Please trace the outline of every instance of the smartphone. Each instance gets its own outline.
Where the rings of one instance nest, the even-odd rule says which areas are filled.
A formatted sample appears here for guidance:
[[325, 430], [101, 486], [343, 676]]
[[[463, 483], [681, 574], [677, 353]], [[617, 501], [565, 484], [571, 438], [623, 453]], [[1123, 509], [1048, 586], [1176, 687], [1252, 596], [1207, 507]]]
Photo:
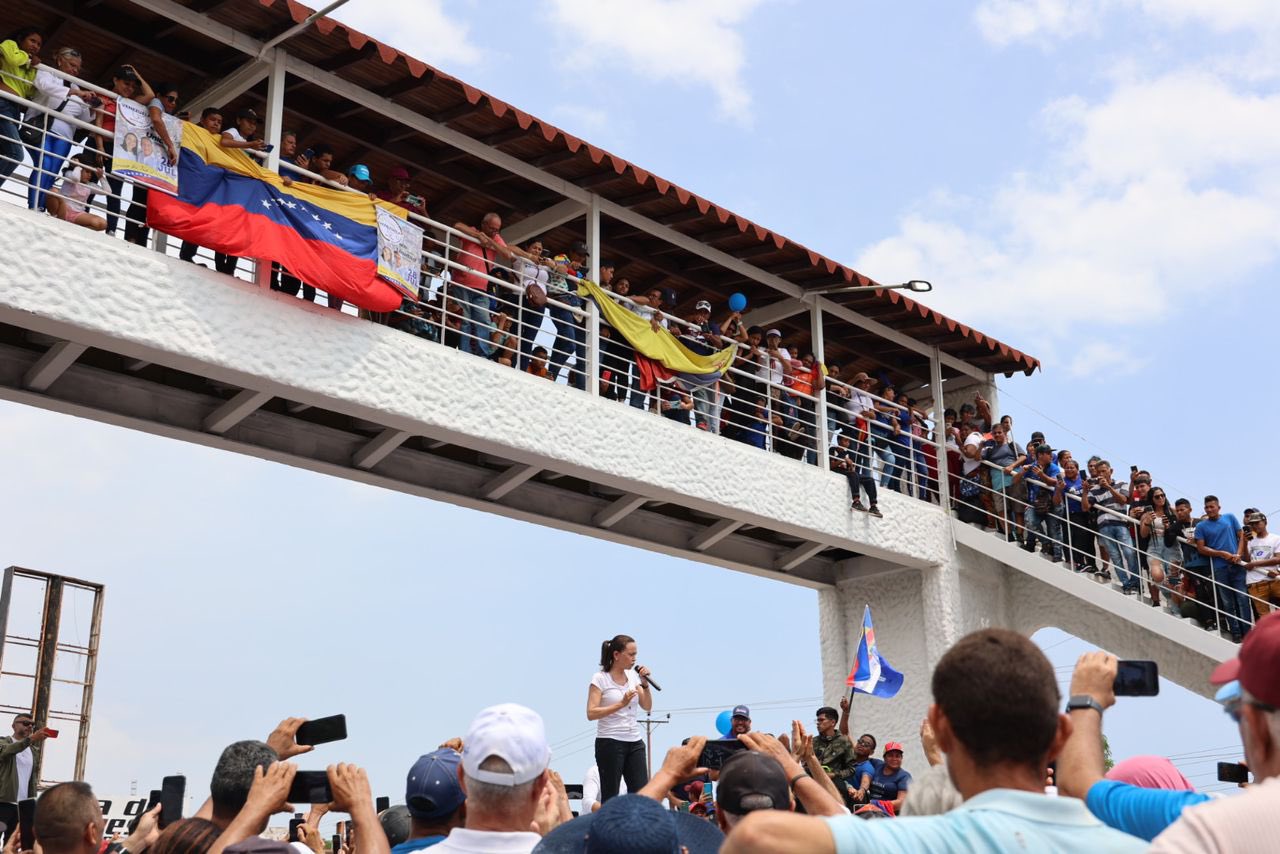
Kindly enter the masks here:
[[381, 796], [375, 799], [375, 812], [380, 814], [390, 808], [390, 796]]
[[12, 834], [17, 832], [18, 824], [18, 813], [16, 804], [10, 803], [0, 802], [0, 835], [3, 835], [6, 840]]
[[565, 784], [566, 793], [569, 800], [582, 800], [584, 793], [584, 787], [580, 784]]
[[59, 730], [51, 729], [45, 726], [44, 731], [48, 738], [54, 739], [58, 738], [59, 734]]
[[291, 803], [327, 803], [333, 800], [328, 778], [326, 771], [298, 771], [293, 781], [287, 800]]
[[18, 802], [19, 840], [19, 850], [30, 850], [35, 848], [35, 838], [33, 825], [37, 799], [29, 798]]
[[704, 793], [709, 801], [714, 803], [715, 797], [714, 789], [715, 783], [709, 780], [704, 785]]
[[309, 160], [315, 157], [315, 153], [313, 148], [308, 148], [303, 152], [303, 156]]
[[1157, 696], [1159, 691], [1157, 663], [1153, 661], [1131, 660], [1119, 660], [1118, 671], [1114, 683], [1114, 691], [1117, 696]]
[[274, 144], [265, 144], [261, 150], [265, 153], [269, 153], [274, 150]]
[[338, 854], [342, 846], [341, 838], [341, 834], [333, 834], [331, 841], [331, 848], [332, 854]]
[[157, 826], [162, 830], [170, 824], [181, 820], [185, 796], [185, 776], [175, 775], [162, 778], [161, 799], [161, 810]]
[[300, 841], [298, 834], [298, 828], [305, 823], [305, 819], [298, 815], [290, 820], [288, 827], [288, 834], [287, 841], [291, 843]]
[[1131, 473], [1136, 474], [1139, 470], [1138, 466], [1134, 465], [1131, 465]]
[[725, 761], [736, 752], [747, 749], [746, 745], [738, 739], [726, 739], [722, 740], [708, 740], [698, 760], [698, 766], [714, 770], [720, 769]]
[[1247, 767], [1241, 763], [1235, 762], [1219, 762], [1217, 768], [1218, 768], [1217, 779], [1222, 782], [1234, 783], [1238, 784], [1248, 782], [1249, 773]]
[[147, 806], [145, 811], [149, 811], [162, 801], [162, 790], [157, 789], [155, 790], [150, 790]]
[[295, 737], [296, 743], [300, 745], [315, 745], [347, 739], [347, 732], [345, 715], [340, 714], [307, 721], [300, 726]]

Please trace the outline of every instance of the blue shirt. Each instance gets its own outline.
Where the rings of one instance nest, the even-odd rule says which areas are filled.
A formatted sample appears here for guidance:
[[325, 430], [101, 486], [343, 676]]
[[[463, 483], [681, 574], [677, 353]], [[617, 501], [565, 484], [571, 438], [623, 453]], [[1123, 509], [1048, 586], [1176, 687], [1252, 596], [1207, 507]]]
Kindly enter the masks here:
[[907, 817], [890, 820], [868, 821], [852, 816], [839, 816], [825, 819], [832, 834], [837, 854], [857, 852], [893, 852], [897, 854], [985, 854], [989, 852], [1087, 852], [1094, 854], [1146, 851], [1145, 841], [1105, 826], [1077, 799], [1006, 789], [992, 789], [973, 797], [948, 813], [934, 816]]
[[872, 776], [869, 792], [870, 799], [895, 801], [900, 793], [908, 791], [912, 779], [910, 774], [900, 767], [897, 772], [889, 773], [887, 768], [882, 767]]
[[416, 851], [433, 846], [445, 840], [447, 837], [443, 835], [432, 836], [408, 840], [397, 845], [391, 849], [391, 854], [411, 854]]
[[[1237, 552], [1239, 545], [1240, 523], [1233, 514], [1224, 513], [1216, 520], [1203, 520], [1197, 523], [1195, 529], [1195, 539], [1203, 542], [1207, 548], [1225, 551], [1233, 554]], [[1215, 570], [1225, 569], [1234, 565], [1219, 557], [1209, 556], [1210, 567]]]
[[1067, 505], [1067, 509], [1069, 513], [1077, 513], [1082, 512], [1081, 495], [1084, 489], [1083, 478], [1078, 475], [1074, 479], [1070, 478], [1064, 478], [1065, 487], [1064, 494], [1064, 499]]
[[1039, 481], [1054, 482], [1060, 473], [1059, 465], [1051, 461], [1047, 467], [1042, 469], [1043, 477], [1038, 479], [1031, 471], [1033, 463], [1029, 462], [1023, 468], [1028, 497], [1033, 503], [1041, 488], [1053, 493], [1053, 490], [1039, 485]]
[[851, 781], [855, 788], [861, 786], [862, 778], [864, 774], [874, 778], [877, 770], [872, 760], [866, 760], [856, 766], [854, 777]]
[[1184, 809], [1210, 800], [1208, 795], [1192, 791], [1148, 789], [1112, 780], [1101, 780], [1088, 789], [1086, 804], [1090, 812], [1107, 825], [1148, 841], [1152, 840], [1180, 817]]

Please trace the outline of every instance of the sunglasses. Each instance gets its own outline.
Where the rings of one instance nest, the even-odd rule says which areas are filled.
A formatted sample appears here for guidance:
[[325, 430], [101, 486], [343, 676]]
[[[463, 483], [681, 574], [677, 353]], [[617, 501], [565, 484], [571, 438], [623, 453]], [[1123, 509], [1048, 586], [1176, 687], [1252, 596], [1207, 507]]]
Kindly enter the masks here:
[[[1239, 724], [1242, 716], [1241, 711], [1241, 707], [1245, 701], [1237, 698], [1223, 705], [1224, 711], [1231, 719], [1234, 723]], [[1249, 700], [1248, 704], [1264, 712], [1273, 713], [1280, 710], [1273, 706], [1256, 700]]]

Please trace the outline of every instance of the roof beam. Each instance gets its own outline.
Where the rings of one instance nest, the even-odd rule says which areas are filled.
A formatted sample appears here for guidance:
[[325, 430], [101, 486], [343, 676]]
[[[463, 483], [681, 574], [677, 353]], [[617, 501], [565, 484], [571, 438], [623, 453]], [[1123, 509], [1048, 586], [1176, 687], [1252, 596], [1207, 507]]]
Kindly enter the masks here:
[[483, 96], [474, 103], [465, 100], [460, 104], [440, 111], [431, 115], [434, 121], [445, 124], [473, 114], [487, 107], [490, 103], [487, 96]]
[[722, 519], [691, 538], [689, 542], [689, 548], [694, 551], [704, 552], [742, 527], [743, 522], [731, 519]]
[[624, 494], [593, 516], [593, 524], [602, 528], [610, 528], [625, 517], [641, 507], [648, 499], [642, 496], [631, 494]]
[[788, 572], [828, 547], [825, 543], [805, 542], [779, 556], [775, 562], [774, 566], [778, 571]]
[[23, 387], [31, 391], [44, 392], [89, 348], [85, 345], [63, 340], [53, 344], [25, 374], [23, 380]]
[[557, 204], [531, 215], [508, 226], [502, 230], [503, 239], [509, 244], [520, 244], [549, 230], [582, 216], [587, 211], [587, 206], [574, 200], [565, 200]]
[[624, 177], [611, 167], [602, 171], [579, 178], [574, 179], [574, 183], [583, 189], [588, 189], [605, 184]]
[[[221, 107], [229, 103], [234, 99], [254, 87], [268, 76], [271, 67], [269, 63], [256, 60], [250, 60], [242, 65], [229, 75], [218, 80], [214, 84], [186, 103], [184, 108], [197, 117], [204, 108], [213, 106]], [[232, 126], [229, 120], [226, 125]]]
[[481, 490], [481, 496], [488, 501], [497, 501], [535, 476], [541, 469], [536, 466], [524, 464], [515, 464], [491, 480]]
[[785, 318], [809, 311], [809, 305], [802, 300], [795, 298], [787, 298], [761, 307], [745, 314], [742, 319], [743, 323], [749, 326], [770, 326]]
[[352, 458], [352, 465], [369, 471], [410, 437], [410, 433], [387, 428], [353, 453]]
[[220, 435], [225, 433], [268, 401], [273, 396], [269, 393], [243, 389], [230, 399], [226, 401], [206, 417], [203, 423], [203, 429], [207, 432]]

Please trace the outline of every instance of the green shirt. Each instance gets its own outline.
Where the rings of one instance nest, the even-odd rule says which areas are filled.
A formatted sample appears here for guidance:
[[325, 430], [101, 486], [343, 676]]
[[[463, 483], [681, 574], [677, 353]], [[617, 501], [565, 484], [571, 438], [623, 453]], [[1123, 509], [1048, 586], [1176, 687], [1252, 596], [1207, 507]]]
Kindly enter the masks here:
[[29, 100], [34, 90], [35, 67], [30, 65], [30, 59], [27, 53], [19, 48], [16, 42], [10, 39], [0, 42], [0, 80], [18, 95]]
[[829, 769], [837, 780], [846, 780], [853, 776], [857, 763], [853, 746], [849, 738], [837, 733], [830, 737], [824, 737], [820, 734], [814, 736], [814, 751], [819, 763]]

